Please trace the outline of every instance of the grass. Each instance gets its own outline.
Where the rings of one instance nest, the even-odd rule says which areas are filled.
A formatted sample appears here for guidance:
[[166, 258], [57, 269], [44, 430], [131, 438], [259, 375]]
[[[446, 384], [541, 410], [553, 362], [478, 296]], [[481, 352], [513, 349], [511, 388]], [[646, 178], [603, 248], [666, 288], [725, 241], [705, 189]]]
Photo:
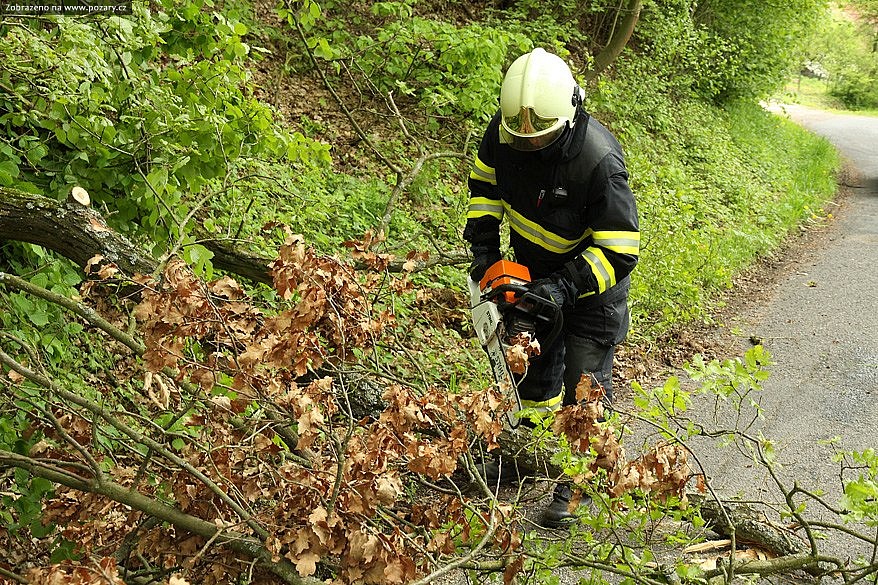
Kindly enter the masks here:
[[878, 110], [874, 109], [860, 110], [849, 110], [836, 98], [829, 94], [829, 81], [798, 76], [787, 83], [782, 90], [772, 97], [772, 100], [784, 103], [801, 105], [810, 108], [838, 112], [842, 112], [846, 114], [878, 117]]

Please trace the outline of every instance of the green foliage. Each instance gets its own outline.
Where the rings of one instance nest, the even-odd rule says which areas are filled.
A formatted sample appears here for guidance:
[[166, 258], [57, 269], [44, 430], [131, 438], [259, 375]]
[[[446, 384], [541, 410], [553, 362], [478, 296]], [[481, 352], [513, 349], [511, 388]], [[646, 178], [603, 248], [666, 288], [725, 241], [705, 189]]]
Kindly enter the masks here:
[[631, 385], [634, 391], [634, 404], [640, 417], [650, 422], [664, 440], [672, 442], [685, 442], [694, 437], [702, 434], [705, 421], [692, 421], [685, 417], [695, 397], [705, 395], [729, 404], [732, 412], [739, 413], [739, 421], [747, 418], [740, 415], [745, 412], [754, 413], [748, 422], [760, 416], [759, 394], [763, 383], [769, 376], [768, 367], [772, 364], [770, 354], [761, 346], [755, 346], [745, 352], [744, 356], [731, 359], [706, 361], [702, 355], [696, 355], [684, 368], [690, 380], [697, 384], [691, 388], [684, 388], [677, 376], [670, 376], [661, 387], [647, 388], [636, 382]]
[[826, 0], [797, 0], [793, 1], [775, 0], [750, 0], [744, 1], [717, 1], [699, 4], [693, 18], [707, 30], [710, 42], [720, 48], [711, 60], [714, 68], [714, 77], [704, 93], [721, 101], [743, 97], [763, 97], [781, 85], [789, 71], [801, 63], [801, 55], [810, 30], [814, 28], [825, 12]]
[[815, 27], [825, 9], [825, 0], [769, 1], [717, 1], [700, 3], [690, 10], [691, 3], [678, 0], [654, 0], [645, 2], [635, 36], [643, 51], [638, 57], [641, 66], [655, 72], [658, 79], [668, 90], [685, 96], [694, 95], [721, 103], [740, 98], [762, 97], [781, 86], [788, 72], [801, 63], [807, 33]]
[[837, 79], [831, 87], [830, 94], [839, 99], [848, 108], [854, 110], [878, 108], [878, 66], [874, 60], [864, 56], [858, 63], [853, 63], [850, 67], [839, 72]]
[[9, 57], [0, 68], [0, 84], [7, 89], [0, 98], [5, 113], [0, 118], [0, 182], [62, 199], [73, 185], [85, 186], [96, 203], [108, 206], [110, 224], [121, 232], [149, 238], [158, 254], [177, 241], [185, 242], [192, 225], [183, 225], [198, 200], [240, 179], [260, 159], [282, 161], [289, 165], [328, 161], [328, 147], [275, 127], [271, 110], [248, 95], [246, 88], [249, 74], [244, 64], [250, 48], [241, 40], [248, 28], [238, 20], [205, 10], [202, 2], [167, 3], [165, 12], [153, 13], [137, 2], [132, 16], [83, 20], [59, 18], [40, 28], [0, 26], [0, 48]]
[[[837, 7], [828, 12], [808, 38], [803, 56], [804, 65], [793, 83], [788, 83], [785, 94], [779, 98], [822, 109], [850, 109], [855, 110], [878, 109], [878, 60], [875, 55], [878, 48], [878, 20], [869, 9], [869, 0], [861, 3], [852, 2], [853, 9], [842, 10]], [[853, 10], [860, 16], [852, 17]]]
[[878, 108], [878, 61], [875, 42], [878, 37], [878, 29], [867, 20], [859, 23], [853, 21], [847, 13], [834, 11], [813, 36], [812, 40], [810, 58], [819, 63], [826, 69], [829, 76], [829, 93], [840, 100], [847, 107], [851, 109]]
[[24, 528], [28, 529], [30, 534], [36, 538], [44, 538], [54, 527], [44, 527], [40, 521], [42, 514], [42, 499], [53, 492], [53, 484], [44, 478], [32, 477], [25, 471], [21, 469], [16, 469], [12, 483], [10, 493], [4, 493], [0, 498], [0, 521], [14, 536], [18, 536], [18, 532]]
[[759, 410], [759, 404], [752, 398], [752, 394], [759, 391], [769, 374], [766, 368], [771, 364], [770, 355], [760, 344], [747, 351], [743, 357], [725, 360], [721, 362], [717, 360], [706, 362], [698, 355], [686, 369], [692, 380], [700, 382], [699, 392], [712, 394], [724, 400], [732, 401], [737, 411], [743, 405]]
[[[591, 100], [607, 112], [627, 152], [631, 183], [638, 198], [643, 248], [632, 291], [634, 324], [648, 328], [653, 335], [677, 323], [705, 317], [717, 293], [730, 287], [736, 272], [779, 245], [792, 227], [819, 214], [822, 204], [834, 194], [833, 174], [838, 157], [827, 141], [818, 138], [754, 105], [739, 101], [719, 110], [701, 102], [674, 102], [647, 88], [605, 84]], [[665, 291], [660, 296], [650, 293], [658, 287]], [[649, 118], [641, 105], [646, 103], [651, 113]]]
[[849, 513], [845, 516], [846, 521], [855, 522], [861, 522], [868, 526], [878, 527], [878, 456], [874, 448], [859, 452], [851, 452], [846, 455], [855, 467], [861, 470], [859, 476], [854, 480], [844, 482], [844, 494], [841, 501], [842, 508]]
[[[448, 22], [413, 16], [411, 2], [379, 2], [371, 6], [372, 15], [381, 23], [369, 34], [352, 35], [346, 28], [338, 27], [332, 31], [330, 41], [331, 51], [318, 57], [341, 60], [355, 59], [366, 77], [381, 95], [406, 96], [422, 107], [431, 118], [455, 115], [485, 121], [496, 111], [496, 98], [502, 78], [502, 68], [497, 66], [534, 47], [526, 35], [507, 31], [502, 27], [471, 23], [465, 26], [453, 27]], [[437, 122], [431, 119], [429, 130], [438, 128]]]

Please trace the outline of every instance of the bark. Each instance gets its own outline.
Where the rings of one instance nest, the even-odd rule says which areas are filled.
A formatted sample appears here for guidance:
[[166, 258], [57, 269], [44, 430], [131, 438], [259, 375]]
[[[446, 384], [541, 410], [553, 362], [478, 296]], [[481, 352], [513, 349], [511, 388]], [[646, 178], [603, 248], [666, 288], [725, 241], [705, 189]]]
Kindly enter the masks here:
[[625, 5], [618, 10], [622, 15], [621, 21], [614, 23], [614, 27], [609, 40], [603, 50], [595, 56], [593, 69], [586, 73], [585, 79], [589, 81], [597, 77], [616, 60], [629, 41], [637, 23], [642, 5], [642, 0], [625, 0]]
[[[122, 272], [128, 275], [139, 273], [150, 274], [159, 263], [140, 247], [108, 226], [103, 217], [95, 209], [82, 205], [71, 198], [64, 202], [7, 188], [0, 187], [0, 240], [13, 240], [35, 244], [54, 251], [82, 267], [95, 255], [100, 254], [118, 266]], [[268, 265], [270, 260], [235, 250], [205, 236], [203, 244], [214, 253], [213, 263], [215, 267], [258, 282], [271, 283]]]
[[520, 476], [556, 479], [566, 477], [562, 468], [552, 463], [551, 459], [555, 450], [556, 440], [552, 437], [548, 437], [542, 445], [535, 445], [530, 429], [524, 428], [514, 429], [506, 428], [502, 432], [498, 440], [501, 456], [507, 461], [514, 463]]
[[0, 240], [13, 240], [35, 244], [54, 251], [83, 267], [95, 254], [101, 254], [127, 274], [151, 272], [158, 263], [143, 253], [134, 243], [107, 226], [102, 216], [92, 208], [84, 206], [72, 200], [62, 202], [42, 196], [0, 187]]
[[704, 499], [701, 495], [689, 497], [699, 503], [702, 516], [709, 524], [714, 531], [723, 536], [730, 536], [734, 532], [736, 541], [758, 545], [782, 556], [803, 554], [807, 548], [804, 543], [796, 535], [772, 522], [761, 512], [746, 504], [726, 501], [722, 502], [722, 508], [726, 509], [724, 515], [719, 503], [712, 499]]
[[271, 259], [260, 257], [251, 253], [233, 248], [220, 241], [216, 240], [205, 234], [196, 234], [196, 239], [215, 255], [211, 260], [215, 268], [246, 278], [255, 282], [272, 285], [273, 281], [270, 272], [269, 266]]

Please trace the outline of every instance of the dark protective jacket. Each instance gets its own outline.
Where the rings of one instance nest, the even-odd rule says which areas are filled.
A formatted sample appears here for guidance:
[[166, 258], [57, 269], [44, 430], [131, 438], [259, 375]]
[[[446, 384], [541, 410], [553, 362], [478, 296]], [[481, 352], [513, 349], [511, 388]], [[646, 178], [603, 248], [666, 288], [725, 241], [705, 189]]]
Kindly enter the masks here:
[[628, 275], [637, 263], [639, 252], [639, 230], [635, 198], [628, 184], [628, 177], [620, 144], [604, 126], [580, 109], [573, 129], [568, 129], [551, 146], [535, 152], [520, 152], [501, 142], [499, 112], [490, 122], [482, 140], [468, 181], [471, 197], [464, 237], [470, 242], [474, 256], [499, 256], [501, 220], [506, 216], [510, 227], [510, 243], [517, 261], [528, 267], [533, 279], [560, 276], [577, 299], [576, 308], [599, 305], [628, 294]]

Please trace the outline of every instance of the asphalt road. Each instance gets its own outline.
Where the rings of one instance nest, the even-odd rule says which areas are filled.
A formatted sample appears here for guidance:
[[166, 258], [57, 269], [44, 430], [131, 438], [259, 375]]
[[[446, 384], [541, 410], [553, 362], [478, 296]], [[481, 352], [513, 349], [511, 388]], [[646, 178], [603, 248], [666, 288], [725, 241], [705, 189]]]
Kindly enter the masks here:
[[[833, 217], [813, 246], [802, 249], [759, 303], [744, 307], [728, 324], [739, 333], [741, 351], [751, 338], [761, 340], [774, 359], [761, 396], [764, 418], [751, 430], [772, 440], [777, 449], [780, 476], [792, 487], [793, 480], [806, 489], [823, 491], [827, 502], [836, 504], [841, 494], [838, 463], [832, 463], [832, 452], [878, 448], [878, 118], [835, 114], [786, 105], [783, 110], [795, 121], [832, 141], [857, 172]], [[729, 449], [715, 450], [707, 448], [702, 457], [710, 480], [722, 494], [756, 500], [778, 501], [778, 492], [767, 472]], [[828, 550], [836, 554], [872, 553], [852, 540], [838, 539], [829, 543]], [[818, 506], [811, 504], [808, 511], [817, 511]], [[837, 437], [832, 447], [825, 442]]]

